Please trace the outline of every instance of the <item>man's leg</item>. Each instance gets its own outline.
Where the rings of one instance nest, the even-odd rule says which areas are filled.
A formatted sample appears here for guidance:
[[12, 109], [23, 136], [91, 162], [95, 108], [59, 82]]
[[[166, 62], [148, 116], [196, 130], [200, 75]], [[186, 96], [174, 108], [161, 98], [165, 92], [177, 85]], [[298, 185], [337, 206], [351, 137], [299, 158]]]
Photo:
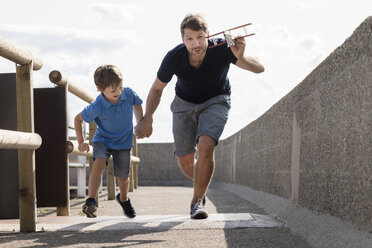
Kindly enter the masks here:
[[196, 164], [195, 153], [195, 152], [182, 156], [177, 156], [178, 162], [181, 170], [185, 176], [192, 180], [193, 180], [194, 176], [194, 165]]
[[204, 204], [205, 204], [203, 200], [210, 183], [214, 170], [214, 148], [216, 141], [212, 137], [205, 135], [199, 136], [198, 147], [198, 158], [194, 167], [194, 192], [193, 197], [191, 203], [191, 208], [190, 212], [191, 218], [196, 219], [204, 219], [208, 217], [208, 212], [204, 208]]
[[192, 204], [200, 199], [203, 199], [211, 181], [213, 175], [215, 162], [214, 159], [214, 150], [222, 133], [227, 120], [230, 107], [230, 97], [226, 95], [219, 95], [197, 106], [200, 110], [198, 118], [198, 127], [197, 131], [198, 143], [197, 147], [198, 155], [197, 163], [196, 163], [194, 171], [194, 195], [192, 200]]
[[174, 152], [177, 157], [180, 168], [183, 174], [190, 179], [193, 179], [193, 174], [194, 166], [196, 162], [195, 157], [196, 146], [197, 132], [197, 114], [194, 110], [196, 104], [191, 103], [187, 102], [176, 96], [175, 97], [171, 105], [171, 109], [173, 114], [173, 123], [172, 123], [174, 142]]
[[196, 163], [194, 167], [194, 192], [191, 204], [195, 203], [199, 199], [203, 199], [204, 196], [208, 188], [213, 175], [215, 162], [214, 159], [214, 149], [216, 142], [212, 137], [205, 135], [199, 136], [198, 147], [198, 158]]

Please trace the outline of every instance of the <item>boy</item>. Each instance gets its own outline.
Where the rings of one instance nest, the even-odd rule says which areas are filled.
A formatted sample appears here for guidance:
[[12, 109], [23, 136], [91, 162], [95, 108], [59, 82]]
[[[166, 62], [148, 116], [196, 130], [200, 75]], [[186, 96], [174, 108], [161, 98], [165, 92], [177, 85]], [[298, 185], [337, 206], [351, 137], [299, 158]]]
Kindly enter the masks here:
[[101, 180], [101, 176], [107, 164], [107, 161], [111, 154], [113, 156], [114, 172], [114, 176], [117, 177], [120, 193], [116, 195], [116, 199], [123, 209], [123, 213], [130, 218], [137, 216], [128, 196], [128, 192], [130, 167], [130, 150], [133, 145], [132, 141], [133, 137], [133, 126], [132, 121], [134, 112], [137, 124], [143, 118], [142, 101], [133, 90], [128, 87], [123, 88], [123, 78], [119, 69], [113, 65], [102, 65], [97, 68], [94, 74], [94, 80], [97, 88], [101, 93], [94, 101], [75, 117], [74, 122], [77, 139], [79, 146], [79, 151], [89, 151], [88, 143], [84, 143], [84, 138], [82, 134], [82, 125], [83, 121], [88, 123], [94, 121], [97, 125], [97, 130], [92, 140], [93, 146], [93, 168], [90, 174], [88, 190], [88, 198], [82, 208], [83, 213], [90, 218], [96, 217], [97, 205], [95, 199]]

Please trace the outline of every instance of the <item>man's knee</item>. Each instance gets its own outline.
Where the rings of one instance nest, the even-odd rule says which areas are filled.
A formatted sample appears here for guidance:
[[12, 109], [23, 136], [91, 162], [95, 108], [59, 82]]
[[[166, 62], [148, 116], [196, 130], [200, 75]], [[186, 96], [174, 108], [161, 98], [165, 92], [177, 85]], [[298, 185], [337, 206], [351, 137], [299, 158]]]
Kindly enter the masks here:
[[179, 156], [177, 157], [179, 165], [182, 169], [186, 169], [194, 166], [195, 160], [195, 156], [193, 152], [192, 154], [190, 154], [183, 156]]
[[198, 142], [198, 154], [201, 155], [213, 155], [214, 149], [216, 144], [216, 140], [213, 138], [207, 135], [203, 135], [199, 137]]

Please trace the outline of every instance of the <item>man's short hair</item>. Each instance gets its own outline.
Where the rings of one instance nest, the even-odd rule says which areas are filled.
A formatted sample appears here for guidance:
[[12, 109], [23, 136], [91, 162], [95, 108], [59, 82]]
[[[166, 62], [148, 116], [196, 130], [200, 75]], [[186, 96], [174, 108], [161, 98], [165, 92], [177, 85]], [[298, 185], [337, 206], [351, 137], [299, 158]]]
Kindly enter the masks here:
[[183, 38], [184, 34], [184, 29], [188, 28], [194, 31], [198, 31], [201, 30], [205, 32], [206, 33], [208, 33], [208, 26], [206, 20], [199, 14], [187, 14], [183, 20], [180, 27], [180, 30]]
[[123, 78], [122, 74], [117, 66], [113, 65], [100, 65], [96, 70], [94, 74], [94, 81], [99, 90], [103, 90], [112, 85], [114, 87], [115, 87], [121, 84], [123, 80]]

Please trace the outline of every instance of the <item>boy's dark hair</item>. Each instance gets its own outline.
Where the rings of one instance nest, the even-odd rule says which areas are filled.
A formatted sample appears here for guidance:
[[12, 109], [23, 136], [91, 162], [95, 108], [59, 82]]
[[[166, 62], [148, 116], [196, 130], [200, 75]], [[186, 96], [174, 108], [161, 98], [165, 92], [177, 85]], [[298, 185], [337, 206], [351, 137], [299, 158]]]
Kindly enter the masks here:
[[94, 74], [94, 81], [99, 90], [104, 90], [108, 87], [111, 86], [115, 87], [121, 84], [123, 80], [123, 77], [118, 67], [114, 65], [100, 65], [96, 70]]
[[184, 29], [187, 28], [188, 28], [194, 31], [198, 31], [201, 30], [205, 32], [206, 33], [208, 33], [208, 26], [205, 19], [199, 14], [187, 14], [183, 20], [181, 24], [180, 29], [183, 38], [184, 34]]

